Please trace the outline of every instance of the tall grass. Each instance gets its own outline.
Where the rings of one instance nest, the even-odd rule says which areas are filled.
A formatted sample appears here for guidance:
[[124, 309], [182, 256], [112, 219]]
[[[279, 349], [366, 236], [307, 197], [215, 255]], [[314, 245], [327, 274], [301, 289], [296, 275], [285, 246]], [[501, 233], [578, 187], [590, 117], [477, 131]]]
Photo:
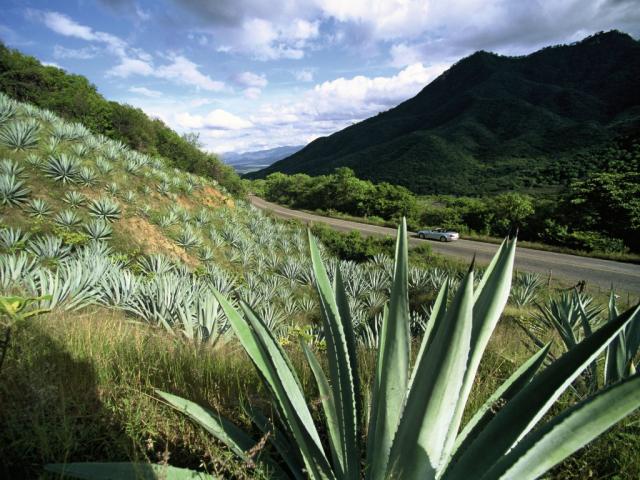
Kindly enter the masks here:
[[[210, 471], [222, 478], [266, 478], [264, 473], [237, 460], [229, 451], [180, 414], [165, 407], [151, 396], [154, 388], [168, 390], [204, 405], [209, 405], [245, 428], [251, 424], [243, 411], [242, 404], [268, 397], [253, 367], [241, 349], [233, 344], [214, 349], [188, 342], [158, 329], [132, 322], [119, 312], [95, 307], [82, 313], [56, 313], [45, 315], [17, 328], [0, 377], [0, 478], [37, 478], [42, 476], [42, 465], [49, 462], [96, 461], [167, 461], [173, 465]], [[552, 472], [550, 478], [566, 479], [591, 478], [640, 478], [640, 417], [636, 414], [570, 458]], [[474, 411], [484, 400], [529, 354], [519, 329], [509, 318], [503, 318], [490, 343], [469, 401], [468, 412]], [[321, 403], [300, 353], [288, 348], [308, 398]], [[374, 355], [359, 354], [363, 382], [369, 382], [375, 366]], [[576, 400], [567, 395], [560, 400], [563, 406]]]

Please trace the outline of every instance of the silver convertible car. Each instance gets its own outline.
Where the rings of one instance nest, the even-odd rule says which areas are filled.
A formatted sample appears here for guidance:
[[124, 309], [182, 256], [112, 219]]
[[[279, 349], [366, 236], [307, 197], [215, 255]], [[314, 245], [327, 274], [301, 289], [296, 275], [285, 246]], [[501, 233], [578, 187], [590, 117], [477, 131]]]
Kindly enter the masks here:
[[429, 239], [438, 240], [442, 242], [448, 242], [460, 239], [459, 238], [459, 233], [441, 228], [429, 230], [421, 230], [417, 232], [417, 236], [422, 239]]

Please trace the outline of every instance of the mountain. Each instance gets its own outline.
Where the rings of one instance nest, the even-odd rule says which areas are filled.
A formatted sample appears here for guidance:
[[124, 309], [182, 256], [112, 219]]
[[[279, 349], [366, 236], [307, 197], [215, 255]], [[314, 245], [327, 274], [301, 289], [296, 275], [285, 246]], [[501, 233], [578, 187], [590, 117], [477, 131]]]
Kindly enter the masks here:
[[337, 167], [351, 167], [360, 178], [403, 185], [418, 193], [478, 194], [513, 189], [537, 190], [555, 188], [600, 167], [597, 153], [617, 142], [631, 142], [640, 137], [640, 43], [624, 33], [613, 31], [594, 35], [574, 44], [548, 47], [527, 56], [511, 57], [480, 51], [458, 62], [428, 85], [417, 95], [394, 108], [326, 137], [317, 139], [298, 152], [262, 170], [249, 174], [250, 178], [261, 178], [273, 172], [319, 174], [329, 173]]
[[227, 164], [232, 166], [240, 173], [246, 173], [269, 166], [275, 162], [283, 159], [301, 150], [304, 146], [285, 146], [262, 150], [244, 152], [240, 153], [236, 152], [230, 152], [221, 155], [223, 161]]

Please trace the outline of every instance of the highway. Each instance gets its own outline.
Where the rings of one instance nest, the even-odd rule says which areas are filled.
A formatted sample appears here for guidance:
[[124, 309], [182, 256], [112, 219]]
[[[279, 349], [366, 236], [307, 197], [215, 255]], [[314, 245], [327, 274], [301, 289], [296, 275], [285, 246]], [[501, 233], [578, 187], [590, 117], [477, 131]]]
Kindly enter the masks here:
[[[547, 277], [551, 275], [553, 279], [560, 279], [565, 283], [571, 285], [583, 280], [590, 286], [608, 289], [613, 285], [617, 292], [631, 293], [634, 297], [640, 293], [640, 266], [627, 263], [517, 247], [515, 265], [517, 271], [527, 271], [539, 273]], [[250, 202], [257, 208], [272, 212], [276, 217], [299, 220], [304, 223], [324, 223], [339, 231], [349, 231], [356, 230], [365, 235], [390, 236], [395, 237], [396, 233], [395, 229], [326, 217], [290, 209], [264, 200], [255, 196], [250, 196]], [[409, 232], [410, 244], [419, 244], [427, 241], [434, 252], [468, 261], [475, 255], [478, 264], [488, 264], [499, 245], [463, 239], [453, 242], [441, 242], [418, 239], [414, 232]]]

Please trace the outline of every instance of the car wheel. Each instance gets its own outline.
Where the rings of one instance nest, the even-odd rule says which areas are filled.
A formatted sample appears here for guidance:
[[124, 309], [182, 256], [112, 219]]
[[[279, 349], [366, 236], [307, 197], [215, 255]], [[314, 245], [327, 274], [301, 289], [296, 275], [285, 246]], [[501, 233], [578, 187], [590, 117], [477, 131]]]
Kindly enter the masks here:
[[441, 236], [440, 239], [441, 242], [446, 242], [447, 240], [448, 239], [444, 236]]
[[425, 239], [425, 235], [421, 233], [417, 235], [419, 236], [418, 237], [421, 239]]

